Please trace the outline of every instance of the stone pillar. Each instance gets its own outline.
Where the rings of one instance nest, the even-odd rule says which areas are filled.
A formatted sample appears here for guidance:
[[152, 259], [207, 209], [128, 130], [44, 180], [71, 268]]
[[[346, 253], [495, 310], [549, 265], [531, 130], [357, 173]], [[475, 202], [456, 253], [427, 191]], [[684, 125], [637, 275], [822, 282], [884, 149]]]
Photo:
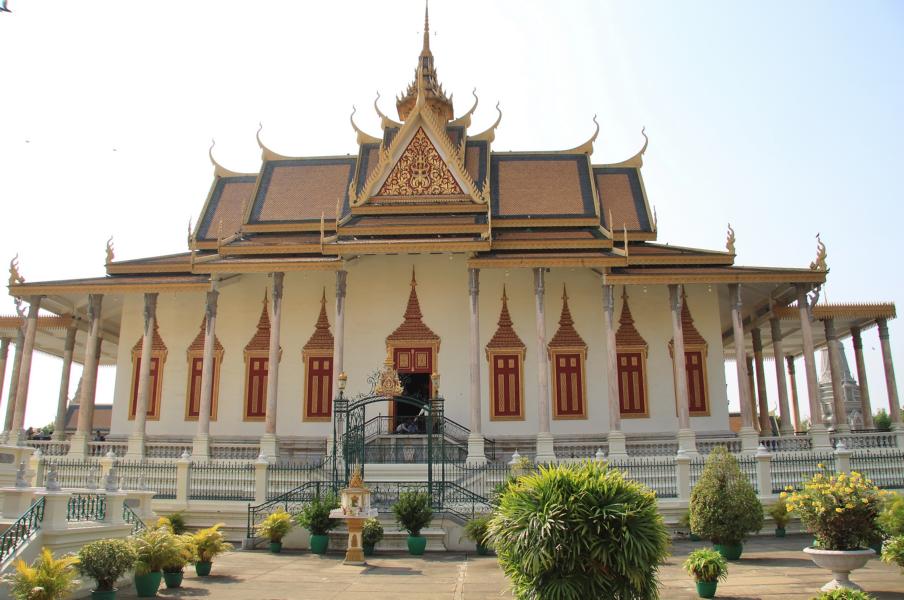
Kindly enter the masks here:
[[690, 465], [693, 459], [691, 456], [686, 453], [679, 452], [676, 457], [676, 469], [677, 495], [679, 501], [688, 502], [690, 498], [691, 487], [690, 482], [691, 476], [690, 469]]
[[772, 456], [768, 451], [764, 445], [760, 445], [755, 455], [756, 465], [758, 496], [763, 497], [769, 497], [774, 495], [772, 491], [771, 462]]
[[281, 308], [283, 292], [284, 273], [275, 271], [272, 275], [273, 279], [271, 328], [269, 342], [267, 393], [265, 432], [260, 441], [260, 451], [268, 457], [274, 459], [278, 457], [278, 444], [276, 434], [279, 365], [280, 355], [280, 334]]
[[690, 426], [689, 405], [687, 385], [687, 376], [685, 360], [685, 350], [681, 318], [682, 306], [681, 292], [678, 285], [672, 284], [668, 286], [673, 336], [673, 369], [677, 404], [678, 424], [679, 428], [677, 433], [679, 452], [690, 453], [696, 453], [695, 435]]
[[839, 342], [834, 325], [834, 319], [828, 318], [823, 321], [826, 336], [830, 367], [833, 398], [833, 423], [835, 431], [842, 432], [849, 432], [850, 428], [847, 418], [847, 413], [845, 405], [844, 391], [842, 383], [842, 370]]
[[889, 337], [889, 333], [886, 318], [876, 320], [878, 326], [880, 342], [882, 352], [885, 375], [889, 405], [889, 413], [893, 430], [904, 430], [904, 425], [902, 425], [900, 406]]
[[481, 429], [481, 409], [480, 363], [479, 312], [479, 269], [469, 268], [468, 272], [469, 294], [469, 372], [470, 376], [469, 399], [469, 428], [467, 464], [472, 465], [481, 465], [487, 462], [485, 454], [484, 441]]
[[814, 448], [824, 449], [831, 448], [831, 443], [825, 427], [821, 408], [818, 401], [818, 381], [815, 362], [815, 354], [807, 295], [808, 287], [804, 285], [797, 285], [798, 305], [803, 346], [803, 353], [808, 393], [808, 400], [810, 415], [810, 434]]
[[[783, 349], [783, 339], [781, 329], [781, 320], [773, 317], [770, 321], [772, 342], [778, 392], [778, 397], [780, 417], [779, 430], [779, 435], [789, 435], [793, 434], [794, 428], [792, 424], [792, 417], [789, 407], [787, 385], [784, 369], [785, 357]], [[794, 422], [795, 426], [797, 422], [797, 417], [795, 414]]]
[[772, 436], [772, 430], [768, 402], [766, 385], [761, 332], [758, 327], [753, 327], [751, 330], [755, 364], [757, 390], [759, 421], [761, 435]]
[[10, 439], [16, 401], [16, 395], [21, 364], [22, 348], [24, 344], [24, 328], [21, 324], [17, 329], [17, 336], [13, 361], [13, 367], [11, 375], [5, 416], [3, 436], [4, 443]]
[[98, 361], [98, 350], [101, 337], [101, 314], [103, 295], [99, 294], [90, 294], [88, 302], [88, 335], [85, 346], [85, 358], [83, 364], [82, 384], [77, 429], [70, 440], [69, 455], [78, 459], [87, 455], [87, 444], [90, 439], [93, 420], [95, 396], [94, 392]]
[[737, 373], [737, 380], [742, 426], [740, 433], [742, 445], [742, 451], [746, 453], [753, 453], [757, 451], [758, 435], [754, 427], [752, 398], [749, 387], [747, 361], [741, 312], [742, 305], [740, 293], [740, 286], [732, 283], [729, 287], [729, 301], [731, 305], [731, 313], [735, 351], [735, 358]]
[[607, 441], [609, 445], [609, 456], [613, 458], [622, 458], [627, 456], [625, 435], [621, 430], [620, 404], [618, 386], [617, 364], [616, 331], [614, 318], [615, 290], [614, 285], [603, 283], [603, 314], [604, 334], [607, 349], [606, 357], [607, 398], [609, 421], [609, 432]]
[[786, 358], [789, 381], [790, 382], [792, 406], [794, 422], [794, 432], [802, 432], [799, 406], [799, 402], [794, 361], [794, 357], [790, 355], [785, 357]]
[[199, 410], [196, 432], [193, 442], [193, 456], [200, 461], [206, 461], [210, 454], [209, 437], [210, 419], [214, 381], [217, 301], [219, 293], [215, 287], [207, 293], [205, 311], [205, 336], [202, 361], [202, 368]]
[[19, 377], [17, 382], [16, 401], [10, 437], [10, 441], [16, 445], [24, 439], [24, 423], [27, 406], [28, 390], [30, 378], [30, 372], [37, 329], [37, 320], [42, 296], [31, 296], [29, 300], [29, 308], [26, 321], [24, 341], [20, 367]]
[[72, 360], [76, 338], [77, 328], [74, 320], [68, 329], [64, 347], [63, 360], [58, 401], [57, 411], [54, 423], [54, 430], [52, 436], [52, 440], [61, 440], [65, 439], [65, 424], [67, 409]]
[[759, 432], [760, 429], [759, 424], [758, 410], [756, 398], [755, 368], [753, 358], [751, 355], [747, 355], [746, 360], [746, 369], [748, 380], [749, 397], [751, 402], [751, 410], [754, 429]]
[[861, 412], [863, 419], [863, 426], [867, 429], [872, 429], [874, 425], [872, 412], [862, 344], [861, 331], [859, 327], [851, 327], [851, 333], [856, 365], [861, 404]]
[[126, 458], [130, 460], [141, 460], [144, 456], [144, 448], [146, 433], [146, 419], [150, 398], [151, 391], [150, 369], [153, 357], [153, 341], [156, 318], [157, 293], [144, 293], [144, 326], [140, 361], [134, 429], [129, 438]]
[[546, 333], [544, 299], [545, 289], [545, 268], [533, 268], [536, 315], [536, 332], [538, 391], [538, 429], [536, 449], [536, 463], [550, 463], [555, 462], [554, 445], [553, 437], [550, 432], [549, 375], [549, 360], [546, 342]]
[[333, 393], [338, 395], [339, 385], [339, 377], [344, 371], [344, 332], [345, 302], [347, 290], [347, 272], [344, 270], [338, 270], [336, 274], [335, 321], [334, 323], [333, 376]]
[[255, 504], [260, 505], [267, 501], [268, 481], [268, 472], [269, 462], [265, 456], [259, 456], [254, 464], [255, 474]]
[[0, 396], [2, 396], [3, 387], [4, 387], [8, 353], [10, 342], [10, 338], [2, 338], [0, 341]]

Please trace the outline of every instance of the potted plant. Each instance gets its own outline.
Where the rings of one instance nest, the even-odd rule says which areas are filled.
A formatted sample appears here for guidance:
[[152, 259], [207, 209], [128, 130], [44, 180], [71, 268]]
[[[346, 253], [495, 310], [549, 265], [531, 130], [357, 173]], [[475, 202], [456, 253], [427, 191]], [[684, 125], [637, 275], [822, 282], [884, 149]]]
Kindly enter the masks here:
[[862, 591], [845, 588], [839, 588], [834, 590], [826, 592], [822, 592], [810, 600], [877, 600], [872, 596]]
[[378, 518], [370, 518], [364, 521], [362, 528], [362, 541], [363, 551], [365, 556], [372, 556], [374, 553], [374, 548], [377, 543], [383, 539], [384, 535], [384, 529]]
[[849, 580], [850, 572], [863, 566], [876, 553], [867, 546], [876, 535], [876, 522], [881, 506], [881, 495], [879, 489], [868, 479], [856, 472], [831, 475], [819, 472], [799, 490], [781, 493], [787, 503], [788, 509], [798, 513], [803, 524], [815, 539], [815, 546], [803, 549], [817, 565], [833, 572], [834, 579], [823, 586], [822, 591], [829, 591], [841, 587], [857, 589]]
[[775, 537], [785, 537], [786, 533], [786, 528], [791, 516], [784, 498], [783, 497], [779, 497], [778, 501], [771, 506], [768, 511], [775, 524]]
[[103, 539], [84, 545], [77, 554], [78, 562], [75, 567], [83, 575], [95, 580], [96, 586], [91, 595], [93, 600], [113, 600], [116, 596], [115, 582], [134, 566], [136, 559], [136, 555], [132, 545], [125, 539]]
[[695, 579], [698, 596], [702, 598], [714, 598], [718, 582], [727, 578], [727, 561], [719, 552], [705, 547], [692, 552], [683, 564], [684, 570]]
[[194, 538], [191, 534], [174, 535], [174, 539], [177, 551], [163, 566], [163, 578], [168, 589], [177, 588], [181, 587], [184, 576], [184, 568], [189, 564], [194, 563], [197, 559], [197, 553]]
[[614, 598], [656, 598], [658, 594], [658, 567], [668, 559], [669, 535], [657, 506], [655, 494], [640, 483], [626, 478], [620, 471], [593, 460], [579, 465], [563, 465], [541, 468], [538, 472], [524, 476], [502, 494], [489, 526], [487, 539], [491, 542], [503, 570], [513, 585], [513, 596], [517, 598], [582, 598], [591, 599]]
[[132, 536], [131, 540], [136, 556], [134, 578], [137, 597], [155, 597], [161, 583], [163, 566], [177, 558], [179, 551], [175, 537], [169, 528], [165, 527], [146, 529]]
[[881, 556], [883, 561], [889, 564], [894, 564], [902, 568], [902, 572], [904, 572], [904, 535], [899, 535], [886, 541], [883, 547]]
[[175, 512], [160, 519], [166, 519], [169, 523], [170, 528], [175, 535], [183, 535], [187, 530], [185, 518], [182, 512]]
[[330, 511], [340, 506], [336, 497], [330, 493], [323, 497], [319, 497], [304, 505], [301, 511], [295, 516], [297, 524], [310, 531], [310, 550], [316, 554], [326, 554], [329, 540], [328, 533], [339, 524], [339, 520], [330, 518]]
[[195, 564], [196, 575], [200, 576], [208, 576], [210, 573], [213, 559], [218, 555], [233, 550], [232, 545], [226, 542], [220, 529], [225, 523], [218, 523], [209, 528], [199, 530], [193, 535], [193, 539], [197, 555], [197, 561]]
[[393, 507], [393, 511], [399, 525], [409, 533], [407, 540], [409, 553], [413, 555], [422, 555], [426, 549], [427, 539], [420, 535], [421, 530], [429, 524], [432, 519], [432, 509], [430, 505], [430, 497], [426, 492], [416, 491], [409, 491], [400, 493], [399, 499]]
[[260, 523], [256, 527], [258, 535], [269, 539], [269, 548], [272, 553], [280, 553], [282, 546], [282, 539], [293, 527], [292, 516], [281, 507], [269, 515]]
[[701, 537], [712, 541], [716, 550], [729, 560], [739, 560], [743, 549], [743, 542], [750, 533], [761, 529], [763, 522], [763, 508], [754, 489], [740, 469], [737, 460], [723, 447], [715, 447], [707, 458], [703, 472], [691, 493], [690, 506], [690, 528]]
[[41, 554], [29, 565], [22, 560], [16, 562], [15, 572], [3, 577], [3, 582], [10, 584], [10, 592], [15, 600], [59, 600], [66, 597], [77, 585], [75, 565], [78, 560], [75, 556], [68, 555], [55, 559], [50, 549], [42, 548]]
[[487, 555], [489, 550], [489, 542], [487, 539], [488, 527], [492, 514], [488, 513], [474, 517], [465, 523], [464, 528], [464, 536], [468, 539], [475, 542], [478, 555]]

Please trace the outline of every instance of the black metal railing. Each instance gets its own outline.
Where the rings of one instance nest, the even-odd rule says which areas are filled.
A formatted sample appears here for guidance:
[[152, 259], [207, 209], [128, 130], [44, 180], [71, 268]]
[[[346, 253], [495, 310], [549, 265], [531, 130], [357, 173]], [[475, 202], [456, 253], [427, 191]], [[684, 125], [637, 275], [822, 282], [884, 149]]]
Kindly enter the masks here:
[[122, 516], [124, 521], [128, 524], [132, 525], [132, 529], [131, 532], [133, 535], [143, 530], [147, 529], [146, 525], [143, 521], [128, 504], [123, 504], [123, 512]]
[[[378, 415], [367, 420], [363, 425], [365, 442], [369, 443], [384, 436], [401, 436], [413, 434], [425, 435], [427, 431], [429, 415], [423, 415], [412, 417], [393, 417], [385, 415]], [[436, 425], [436, 431], [442, 431], [446, 439], [446, 444], [452, 444], [463, 449], [466, 456], [467, 450], [467, 443], [471, 432], [468, 428], [447, 417], [443, 417], [441, 426]], [[496, 459], [496, 440], [484, 437], [484, 451], [487, 458], [492, 461]]]
[[[364, 463], [397, 463], [424, 464], [428, 462], [428, 448], [426, 436], [405, 436], [407, 437], [380, 442], [368, 442], [364, 448]], [[446, 462], [463, 462], [467, 457], [467, 448], [447, 441], [441, 445], [434, 443], [433, 449], [433, 463]]]
[[189, 485], [188, 496], [191, 500], [253, 501], [255, 497], [255, 470], [254, 463], [242, 462], [221, 462], [199, 462], [190, 464], [188, 481]]
[[267, 469], [267, 500], [272, 500], [292, 491], [307, 483], [332, 480], [332, 457], [328, 457], [316, 463], [293, 462], [270, 464]]
[[0, 563], [5, 562], [8, 557], [12, 555], [21, 544], [32, 536], [40, 527], [43, 520], [45, 503], [45, 498], [41, 497], [32, 504], [21, 517], [20, 517], [7, 528], [0, 537]]
[[789, 487], [797, 488], [810, 479], [816, 474], [822, 472], [830, 474], [835, 472], [836, 467], [834, 454], [830, 452], [817, 453], [812, 452], [788, 453], [772, 455], [771, 466], [772, 492], [779, 493]]
[[608, 461], [610, 465], [625, 473], [625, 477], [639, 482], [654, 491], [659, 498], [675, 498], [678, 494], [676, 465], [674, 457], [630, 457], [623, 459], [615, 459]]
[[[44, 474], [45, 479], [51, 467], [56, 470], [58, 483], [64, 488], [72, 488], [95, 489], [102, 485], [101, 464], [95, 459], [84, 459], [52, 458], [47, 459]], [[42, 481], [36, 484], [41, 487], [46, 482]]]
[[155, 491], [155, 499], [172, 499], [176, 498], [177, 476], [177, 467], [175, 462], [160, 462], [143, 460], [141, 461], [119, 461], [116, 465], [117, 471], [121, 479], [120, 483], [121, 489], [146, 489]]
[[99, 494], [72, 494], [69, 499], [67, 505], [67, 509], [66, 520], [70, 522], [75, 521], [104, 521], [106, 510], [106, 499], [105, 495]]
[[858, 472], [873, 481], [873, 483], [884, 489], [904, 489], [904, 450], [888, 451], [881, 452], [864, 450], [855, 452], [850, 456], [851, 470]]
[[281, 508], [290, 514], [294, 514], [300, 511], [303, 505], [328, 493], [333, 493], [337, 491], [335, 485], [329, 481], [310, 481], [258, 505], [248, 505], [246, 535], [249, 539], [255, 537], [255, 527], [270, 514]]

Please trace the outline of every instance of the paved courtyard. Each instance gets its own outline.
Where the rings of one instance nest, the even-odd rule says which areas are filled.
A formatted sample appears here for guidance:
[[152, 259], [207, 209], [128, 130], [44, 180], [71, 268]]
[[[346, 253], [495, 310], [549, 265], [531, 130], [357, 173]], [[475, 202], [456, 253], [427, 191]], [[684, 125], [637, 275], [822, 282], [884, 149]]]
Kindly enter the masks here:
[[[435, 554], [420, 558], [397, 553], [373, 556], [369, 567], [343, 567], [340, 554], [319, 557], [306, 552], [289, 552], [274, 556], [265, 551], [231, 553], [215, 560], [211, 578], [198, 579], [190, 568], [182, 590], [161, 589], [160, 596], [166, 598], [208, 597], [218, 600], [339, 600], [485, 600], [511, 597], [506, 580], [494, 558], [459, 553]], [[762, 537], [748, 542], [742, 561], [731, 564], [728, 582], [719, 583], [718, 598], [737, 600], [791, 600], [811, 598], [829, 578], [829, 573], [818, 568], [799, 551], [810, 539], [801, 535], [781, 539]], [[904, 599], [904, 576], [895, 568], [873, 559], [867, 567], [855, 573], [853, 579], [879, 600]], [[704, 543], [675, 542], [672, 557], [661, 571], [663, 600], [689, 600], [697, 598], [692, 581], [679, 567], [689, 552]], [[119, 594], [119, 598], [135, 598], [134, 589]]]

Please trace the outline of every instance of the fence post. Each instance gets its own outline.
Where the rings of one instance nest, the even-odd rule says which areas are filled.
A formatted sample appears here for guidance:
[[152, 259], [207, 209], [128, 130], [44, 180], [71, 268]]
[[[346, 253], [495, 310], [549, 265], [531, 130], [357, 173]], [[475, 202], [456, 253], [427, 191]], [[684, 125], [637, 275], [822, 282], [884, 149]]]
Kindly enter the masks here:
[[45, 462], [44, 456], [40, 449], [37, 449], [31, 456], [29, 460], [29, 468], [28, 473], [30, 484], [34, 487], [39, 487], [43, 485]]
[[690, 481], [691, 477], [690, 466], [692, 458], [687, 452], [679, 451], [676, 456], [676, 471], [678, 499], [682, 501], [689, 501], [691, 488]]
[[756, 464], [757, 484], [759, 492], [759, 496], [763, 497], [772, 496], [772, 485], [771, 462], [772, 456], [763, 444], [760, 444], [755, 455]]
[[834, 452], [835, 458], [835, 463], [836, 471], [840, 473], [850, 473], [851, 469], [851, 459], [852, 451], [847, 448], [843, 442], [839, 441]]
[[261, 504], [266, 502], [268, 489], [268, 470], [269, 462], [265, 456], [260, 455], [254, 464], [255, 470], [255, 504]]
[[104, 481], [107, 477], [110, 471], [113, 467], [116, 461], [116, 457], [113, 451], [109, 450], [104, 456], [99, 459], [99, 463], [101, 468], [101, 474], [100, 472], [101, 481]]
[[190, 456], [186, 449], [176, 462], [177, 469], [176, 486], [176, 502], [187, 505], [189, 492]]
[[104, 492], [105, 498], [105, 509], [103, 522], [112, 525], [120, 525], [125, 523], [123, 515], [124, 508], [123, 508], [127, 494], [119, 491], [112, 491], [108, 490]]
[[42, 529], [49, 531], [52, 530], [63, 530], [67, 528], [67, 518], [68, 504], [71, 494], [68, 492], [60, 490], [55, 491], [47, 489], [39, 494], [44, 496], [45, 500]]

